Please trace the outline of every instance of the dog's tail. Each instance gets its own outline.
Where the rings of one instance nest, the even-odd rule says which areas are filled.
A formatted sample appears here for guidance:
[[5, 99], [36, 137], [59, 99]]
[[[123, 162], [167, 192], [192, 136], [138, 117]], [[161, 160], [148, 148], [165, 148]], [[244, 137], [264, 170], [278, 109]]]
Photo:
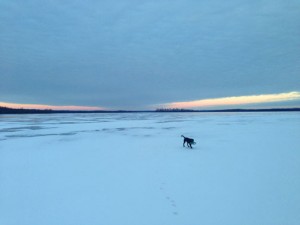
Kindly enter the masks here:
[[195, 142], [191, 143], [194, 145], [197, 143]]
[[185, 138], [185, 136], [181, 135], [181, 137]]

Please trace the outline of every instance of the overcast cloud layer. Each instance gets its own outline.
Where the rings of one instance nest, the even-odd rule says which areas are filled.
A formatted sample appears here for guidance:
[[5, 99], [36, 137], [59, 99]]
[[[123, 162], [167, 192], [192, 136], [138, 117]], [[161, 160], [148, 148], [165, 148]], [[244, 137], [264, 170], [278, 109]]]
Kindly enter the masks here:
[[143, 109], [155, 104], [237, 96], [284, 93], [300, 90], [300, 2], [296, 0], [233, 0], [229, 1], [217, 0], [192, 1], [186, 0], [135, 1], [131, 0], [110, 1], [76, 0], [63, 1], [55, 0], [48, 1], [34, 0], [21, 1], [15, 0], [1, 0], [0, 8], [0, 101], [9, 102], [60, 105], [76, 105], [95, 106], [119, 109]]

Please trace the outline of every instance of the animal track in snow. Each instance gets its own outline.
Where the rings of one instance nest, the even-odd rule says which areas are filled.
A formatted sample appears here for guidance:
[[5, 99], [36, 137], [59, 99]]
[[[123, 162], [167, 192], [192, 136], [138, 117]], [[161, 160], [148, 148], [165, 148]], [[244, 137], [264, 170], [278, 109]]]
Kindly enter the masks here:
[[162, 183], [161, 184], [160, 188], [159, 188], [165, 197], [166, 200], [173, 210], [172, 209], [172, 214], [176, 216], [179, 214], [177, 210], [177, 205], [175, 200], [171, 197], [170, 196], [168, 193], [168, 192], [165, 187], [165, 183], [164, 182]]

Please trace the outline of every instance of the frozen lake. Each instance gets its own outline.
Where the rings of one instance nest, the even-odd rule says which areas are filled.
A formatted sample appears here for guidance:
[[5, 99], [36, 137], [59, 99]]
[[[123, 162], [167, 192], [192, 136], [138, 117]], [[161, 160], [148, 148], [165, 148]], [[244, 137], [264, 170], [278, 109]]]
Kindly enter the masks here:
[[[42, 115], [0, 115], [0, 224], [7, 225], [187, 225], [260, 225], [300, 225], [300, 114], [292, 112], [284, 113], [272, 113], [140, 113], [124, 114], [64, 114]], [[197, 143], [192, 150], [182, 146], [181, 134], [194, 138]]]

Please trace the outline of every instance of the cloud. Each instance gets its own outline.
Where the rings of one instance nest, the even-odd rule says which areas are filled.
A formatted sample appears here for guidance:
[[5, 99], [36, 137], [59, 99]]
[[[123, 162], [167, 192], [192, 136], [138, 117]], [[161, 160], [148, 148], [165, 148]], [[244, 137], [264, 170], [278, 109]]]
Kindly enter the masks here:
[[58, 110], [88, 110], [86, 111], [93, 110], [104, 110], [107, 108], [99, 107], [81, 106], [57, 106], [49, 105], [31, 104], [22, 104], [14, 103], [0, 102], [0, 106], [5, 107], [12, 108], [35, 109], [39, 109], [43, 110], [47, 109]]
[[182, 102], [175, 102], [163, 104], [162, 104], [157, 107], [168, 108], [195, 108], [214, 107], [240, 105], [260, 104], [267, 103], [282, 102], [300, 100], [300, 92], [288, 92], [290, 93], [268, 94], [258, 95], [240, 96], [226, 97], [220, 98], [206, 99], [190, 101]]
[[0, 53], [0, 101], [25, 103], [32, 102], [40, 104], [104, 106], [117, 109], [143, 109], [147, 106], [162, 103], [198, 99], [215, 98], [221, 96], [237, 96], [261, 93], [281, 93], [299, 89], [300, 78], [299, 73], [300, 32], [299, 1], [270, 0], [262, 1], [222, 1], [218, 0], [206, 1], [163, 0], [159, 1], [148, 0], [144, 1], [123, 0], [116, 4], [112, 1], [61, 1], [57, 0], [45, 1], [28, 0], [24, 1], [0, 1]]

